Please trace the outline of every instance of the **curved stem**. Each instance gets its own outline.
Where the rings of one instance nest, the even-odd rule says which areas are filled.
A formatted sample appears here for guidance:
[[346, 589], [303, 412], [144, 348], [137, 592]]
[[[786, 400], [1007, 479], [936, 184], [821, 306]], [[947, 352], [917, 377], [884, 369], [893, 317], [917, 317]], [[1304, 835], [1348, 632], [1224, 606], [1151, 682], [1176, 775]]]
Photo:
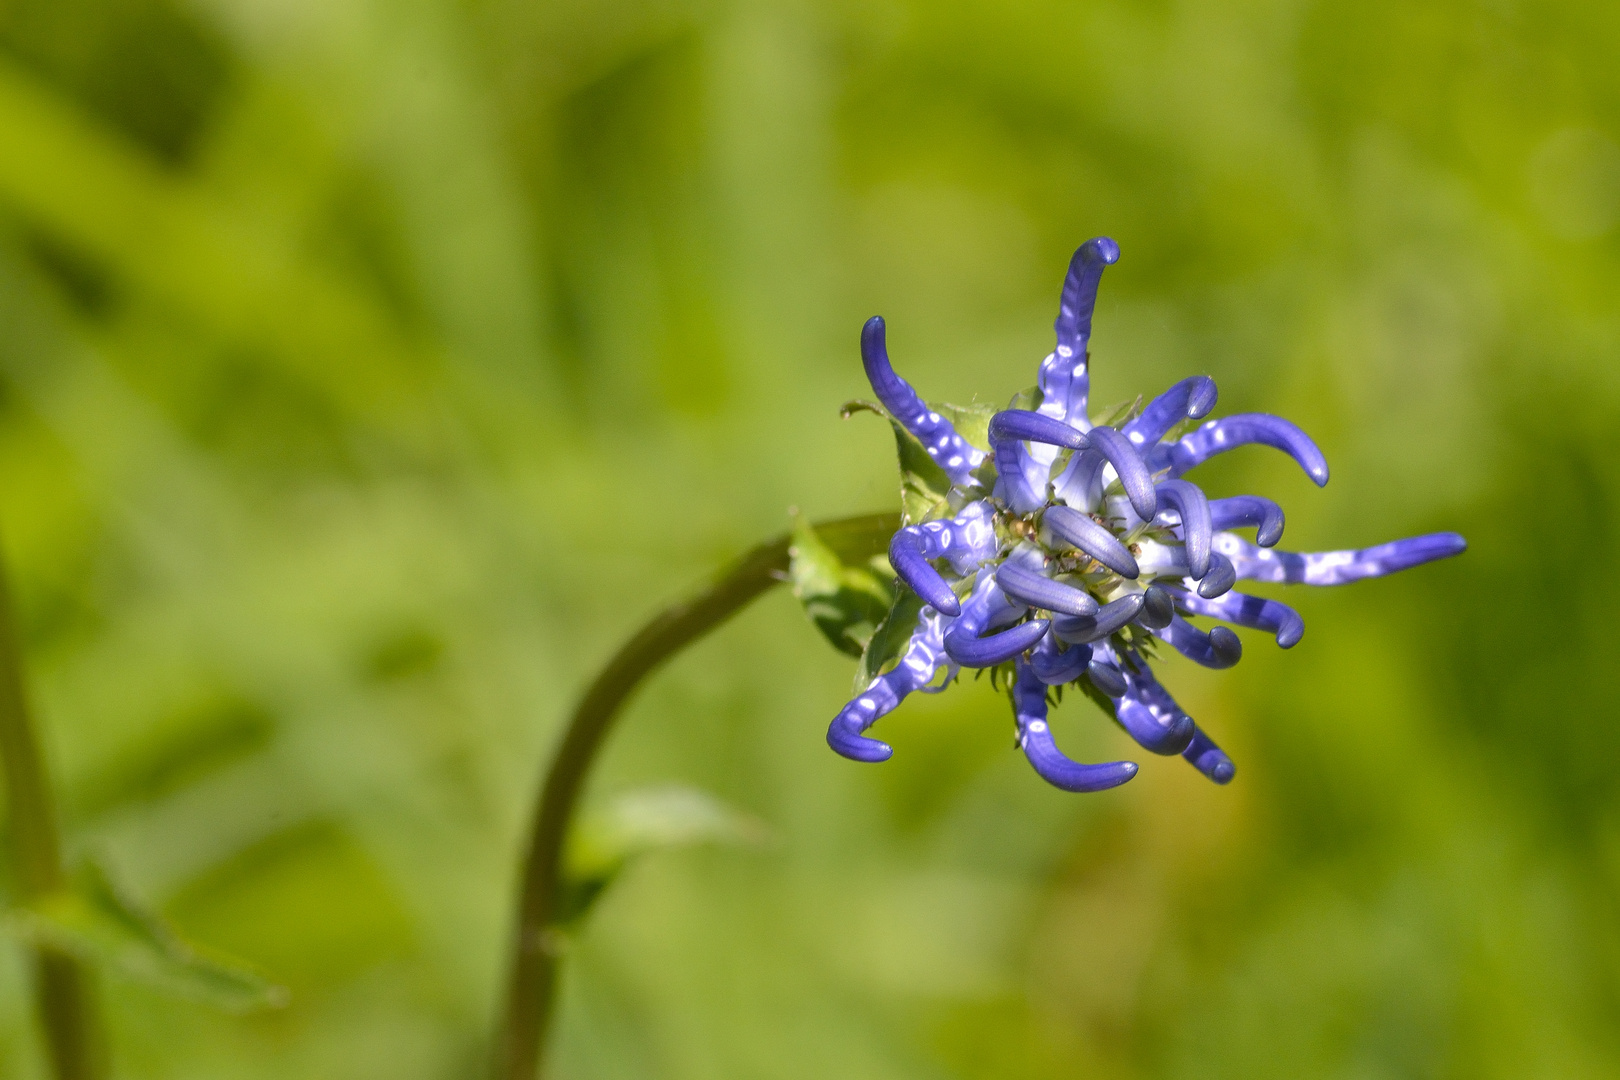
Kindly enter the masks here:
[[[561, 883], [561, 864], [567, 832], [590, 769], [621, 707], [641, 681], [662, 663], [715, 628], [783, 579], [789, 565], [789, 536], [783, 535], [760, 545], [742, 557], [702, 592], [657, 614], [620, 648], [581, 697], [550, 763], [534, 811], [530, 840], [523, 866], [502, 1023], [497, 1047], [496, 1076], [501, 1080], [532, 1080], [544, 1056], [558, 973], [560, 933], [555, 927]], [[859, 561], [883, 553], [900, 523], [897, 513], [870, 515], [817, 524], [816, 531], [845, 561]]]
[[[27, 905], [66, 887], [57, 821], [44, 762], [29, 714], [24, 686], [21, 655], [5, 574], [0, 570], [0, 766], [4, 775], [19, 904]], [[34, 947], [36, 1003], [56, 1080], [95, 1080], [105, 1075], [87, 969], [72, 955], [44, 944]]]

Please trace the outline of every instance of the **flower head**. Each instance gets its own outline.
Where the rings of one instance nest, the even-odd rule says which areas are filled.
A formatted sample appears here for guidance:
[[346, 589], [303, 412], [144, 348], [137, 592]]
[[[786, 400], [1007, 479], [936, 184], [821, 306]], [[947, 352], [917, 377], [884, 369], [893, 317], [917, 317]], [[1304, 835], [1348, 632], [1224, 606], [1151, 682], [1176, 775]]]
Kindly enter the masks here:
[[[1383, 575], [1462, 552], [1467, 543], [1455, 532], [1417, 536], [1359, 550], [1298, 554], [1276, 550], [1285, 519], [1278, 504], [1253, 494], [1211, 499], [1184, 475], [1214, 455], [1253, 443], [1288, 453], [1319, 487], [1328, 481], [1327, 461], [1312, 440], [1292, 422], [1267, 414], [1240, 414], [1198, 423], [1216, 406], [1216, 385], [1206, 376], [1183, 379], [1140, 408], [1135, 403], [1093, 418], [1089, 411], [1088, 343], [1099, 279], [1120, 254], [1113, 240], [1096, 237], [1074, 253], [1062, 291], [1054, 350], [1040, 364], [1037, 386], [1000, 412], [927, 404], [889, 365], [882, 318], [868, 320], [861, 341], [866, 374], [898, 437], [905, 480], [905, 524], [893, 535], [888, 561], [904, 587], [862, 656], [863, 687], [838, 714], [827, 733], [832, 749], [854, 760], [876, 762], [891, 757], [891, 747], [863, 733], [914, 691], [943, 689], [966, 666], [1008, 679], [1020, 747], [1041, 777], [1067, 791], [1096, 791], [1123, 784], [1137, 772], [1135, 763], [1078, 764], [1058, 750], [1047, 723], [1049, 688], [1073, 685], [1096, 701], [1147, 751], [1181, 755], [1217, 784], [1231, 781], [1235, 765], [1155, 679], [1149, 661], [1164, 644], [1205, 667], [1224, 668], [1239, 662], [1243, 644], [1227, 624], [1269, 632], [1283, 649], [1300, 641], [1304, 621], [1284, 603], [1233, 591], [1239, 580], [1334, 585]], [[1218, 624], [1201, 630], [1188, 617], [1207, 617]], [[1235, 530], [1255, 529], [1253, 542]]]

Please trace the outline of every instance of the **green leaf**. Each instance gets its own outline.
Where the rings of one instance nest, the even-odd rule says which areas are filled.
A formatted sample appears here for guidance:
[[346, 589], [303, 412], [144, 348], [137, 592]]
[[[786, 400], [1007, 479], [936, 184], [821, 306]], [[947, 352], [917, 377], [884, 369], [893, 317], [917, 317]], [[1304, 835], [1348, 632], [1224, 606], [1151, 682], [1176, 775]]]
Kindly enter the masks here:
[[862, 692], [879, 675], [891, 670], [904, 651], [916, 626], [924, 601], [909, 589], [901, 586], [888, 613], [877, 627], [861, 656], [855, 677], [854, 693]]
[[79, 780], [68, 792], [67, 803], [78, 818], [88, 818], [132, 804], [151, 802], [171, 794], [265, 749], [274, 731], [274, 719], [264, 707], [244, 697], [210, 688], [170, 713], [161, 715], [144, 731], [141, 739], [108, 756], [107, 763]]
[[31, 942], [52, 945], [92, 963], [101, 964], [129, 978], [175, 994], [238, 1013], [286, 1004], [287, 994], [239, 961], [208, 953], [183, 940], [155, 914], [120, 887], [95, 862], [85, 862], [72, 886], [11, 912], [10, 929]]
[[794, 593], [812, 622], [835, 648], [852, 656], [860, 656], [876, 627], [882, 620], [892, 600], [891, 578], [878, 572], [869, 565], [845, 565], [833, 550], [822, 541], [806, 518], [795, 511], [790, 557], [789, 580]]
[[727, 805], [701, 790], [678, 786], [640, 789], [622, 794], [581, 821], [570, 836], [565, 865], [564, 896], [560, 914], [563, 924], [580, 921], [606, 889], [635, 858], [660, 850], [703, 843], [758, 847], [770, 838], [764, 823]]

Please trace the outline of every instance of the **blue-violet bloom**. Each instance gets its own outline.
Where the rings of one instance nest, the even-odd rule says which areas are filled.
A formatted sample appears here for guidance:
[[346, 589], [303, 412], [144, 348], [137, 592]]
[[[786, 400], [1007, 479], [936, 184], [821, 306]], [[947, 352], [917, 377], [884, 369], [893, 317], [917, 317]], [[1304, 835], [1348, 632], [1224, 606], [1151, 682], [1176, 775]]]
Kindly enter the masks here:
[[[1180, 754], [1216, 784], [1231, 781], [1235, 765], [1155, 679], [1149, 661], [1161, 642], [1205, 667], [1228, 668], [1241, 658], [1241, 640], [1223, 624], [1203, 631], [1187, 619], [1195, 616], [1270, 633], [1283, 649], [1299, 642], [1304, 624], [1296, 611], [1279, 601], [1232, 591], [1238, 580], [1334, 585], [1387, 574], [1460, 553], [1467, 543], [1456, 533], [1434, 533], [1358, 550], [1297, 554], [1278, 551], [1285, 518], [1279, 505], [1259, 495], [1211, 499], [1184, 475], [1212, 456], [1246, 444], [1268, 445], [1290, 455], [1319, 487], [1328, 481], [1327, 461], [1312, 440], [1292, 422], [1265, 413], [1238, 414], [1197, 424], [1216, 404], [1216, 385], [1204, 375], [1180, 381], [1142, 407], [1132, 404], [1093, 419], [1088, 412], [1088, 344], [1099, 278], [1120, 254], [1114, 240], [1098, 237], [1080, 246], [1069, 265], [1056, 322], [1056, 348], [1039, 366], [1037, 387], [986, 419], [978, 414], [983, 450], [961, 434], [973, 411], [929, 405], [890, 367], [882, 318], [868, 320], [860, 341], [867, 378], [903, 442], [927, 455], [912, 455], [935, 479], [934, 501], [912, 506], [890, 545], [888, 562], [905, 587], [888, 618], [905, 622], [878, 633], [889, 654], [868, 657], [870, 681], [833, 719], [827, 739], [836, 752], [858, 761], [885, 761], [892, 748], [863, 733], [913, 691], [944, 688], [964, 667], [986, 669], [1009, 682], [1019, 745], [1040, 777], [1067, 791], [1098, 791], [1125, 783], [1138, 771], [1135, 762], [1077, 763], [1058, 750], [1048, 724], [1049, 688], [1073, 685], [1106, 708], [1140, 746], [1161, 755]], [[1255, 529], [1253, 542], [1233, 531]]]

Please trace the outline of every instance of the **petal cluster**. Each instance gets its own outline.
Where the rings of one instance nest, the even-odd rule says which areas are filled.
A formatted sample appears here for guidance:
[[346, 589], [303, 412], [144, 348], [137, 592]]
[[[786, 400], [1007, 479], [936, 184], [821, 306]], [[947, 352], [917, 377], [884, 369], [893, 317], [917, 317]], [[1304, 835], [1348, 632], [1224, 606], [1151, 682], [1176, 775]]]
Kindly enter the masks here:
[[[912, 692], [945, 686], [964, 668], [988, 669], [1008, 679], [1019, 745], [1038, 775], [1065, 791], [1098, 791], [1125, 783], [1138, 771], [1131, 761], [1089, 764], [1073, 761], [1056, 746], [1047, 721], [1051, 687], [1074, 686], [1105, 706], [1133, 740], [1152, 753], [1182, 756], [1215, 783], [1228, 783], [1236, 773], [1232, 761], [1157, 682], [1149, 661], [1165, 646], [1209, 668], [1232, 667], [1242, 656], [1242, 642], [1228, 625], [1268, 632], [1283, 649], [1299, 643], [1305, 626], [1299, 614], [1282, 602], [1233, 590], [1240, 580], [1332, 585], [1383, 575], [1463, 552], [1467, 543], [1456, 533], [1433, 533], [1358, 550], [1298, 554], [1277, 550], [1286, 521], [1279, 505], [1255, 494], [1213, 499], [1184, 475], [1217, 454], [1245, 445], [1264, 445], [1287, 453], [1319, 487], [1329, 480], [1327, 461], [1310, 437], [1286, 419], [1258, 412], [1205, 420], [1217, 402], [1216, 384], [1205, 375], [1183, 379], [1144, 405], [1093, 421], [1089, 408], [1089, 341], [1098, 286], [1105, 267], [1117, 261], [1120, 248], [1106, 237], [1082, 244], [1071, 261], [1061, 294], [1054, 351], [1041, 362], [1031, 407], [1004, 409], [988, 421], [988, 452], [971, 444], [939, 410], [929, 406], [889, 364], [883, 319], [874, 316], [862, 330], [862, 353], [867, 377], [886, 412], [919, 444], [950, 484], [946, 511], [900, 528], [888, 549], [893, 572], [923, 603], [902, 654], [839, 712], [827, 734], [833, 750], [857, 761], [883, 761], [892, 748], [864, 732]], [[1206, 631], [1188, 620], [1191, 616], [1215, 621]]]

